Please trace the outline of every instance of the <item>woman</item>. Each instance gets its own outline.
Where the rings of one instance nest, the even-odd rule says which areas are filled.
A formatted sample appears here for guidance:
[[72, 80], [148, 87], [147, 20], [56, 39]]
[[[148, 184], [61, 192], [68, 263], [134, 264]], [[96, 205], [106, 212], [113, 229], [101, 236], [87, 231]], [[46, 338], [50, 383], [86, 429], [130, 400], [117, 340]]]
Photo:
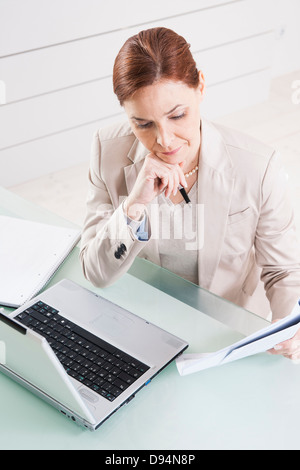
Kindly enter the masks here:
[[[286, 178], [273, 149], [249, 137], [206, 121], [200, 114], [200, 104], [205, 90], [203, 74], [198, 71], [186, 40], [174, 32], [164, 28], [155, 28], [141, 32], [126, 41], [115, 61], [113, 76], [114, 91], [127, 114], [129, 122], [101, 130], [94, 136], [89, 177], [90, 185], [87, 215], [82, 236], [81, 259], [85, 276], [95, 285], [104, 287], [112, 283], [127, 271], [137, 255], [146, 258], [245, 308], [255, 289], [261, 276], [271, 308], [274, 320], [289, 314], [300, 296], [300, 259], [293, 219], [293, 213], [286, 195]], [[299, 334], [294, 339], [281, 344], [276, 351], [294, 359], [300, 357]], [[184, 188], [191, 202], [186, 204], [179, 190], [180, 186]]]

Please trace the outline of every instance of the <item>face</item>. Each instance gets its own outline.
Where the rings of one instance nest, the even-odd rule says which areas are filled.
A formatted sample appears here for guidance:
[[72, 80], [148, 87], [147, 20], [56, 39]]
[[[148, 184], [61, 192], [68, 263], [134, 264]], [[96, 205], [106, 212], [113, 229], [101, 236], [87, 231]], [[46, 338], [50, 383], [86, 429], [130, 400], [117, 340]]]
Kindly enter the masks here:
[[181, 82], [163, 80], [149, 86], [144, 87], [137, 91], [133, 97], [124, 103], [124, 108], [126, 112], [133, 131], [137, 138], [150, 152], [154, 154], [166, 163], [176, 164], [183, 163], [183, 169], [187, 169], [198, 157], [200, 142], [200, 103], [203, 93], [203, 83], [201, 80], [198, 89], [191, 88]]

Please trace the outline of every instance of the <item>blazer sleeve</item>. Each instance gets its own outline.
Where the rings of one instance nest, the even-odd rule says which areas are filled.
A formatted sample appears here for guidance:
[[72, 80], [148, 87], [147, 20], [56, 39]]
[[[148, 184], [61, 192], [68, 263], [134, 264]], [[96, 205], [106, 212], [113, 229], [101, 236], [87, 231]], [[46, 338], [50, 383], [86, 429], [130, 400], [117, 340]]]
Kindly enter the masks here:
[[113, 283], [125, 273], [131, 266], [135, 258], [142, 249], [147, 241], [138, 240], [135, 236], [131, 227], [127, 224], [122, 205], [122, 200], [118, 207], [114, 207], [108, 189], [101, 176], [101, 144], [98, 131], [93, 138], [90, 165], [88, 177], [88, 194], [86, 204], [86, 216], [82, 233], [80, 251], [80, 259], [85, 277], [94, 285], [98, 287], [105, 287]]
[[278, 154], [274, 151], [263, 179], [261, 193], [261, 210], [256, 233], [255, 244], [257, 264], [262, 268], [261, 278], [264, 283], [266, 294], [270, 303], [273, 319], [279, 319], [289, 314], [300, 297], [300, 255], [299, 242], [297, 238], [292, 205], [289, 196], [287, 178], [285, 171], [279, 160]]

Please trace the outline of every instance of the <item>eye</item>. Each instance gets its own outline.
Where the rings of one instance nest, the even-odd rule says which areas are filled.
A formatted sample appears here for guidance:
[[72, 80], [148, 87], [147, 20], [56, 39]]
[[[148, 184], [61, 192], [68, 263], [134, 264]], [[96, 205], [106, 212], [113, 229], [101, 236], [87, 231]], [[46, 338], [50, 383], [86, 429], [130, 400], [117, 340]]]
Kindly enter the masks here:
[[138, 123], [137, 122], [136, 126], [141, 129], [145, 129], [148, 128], [152, 126], [152, 122], [148, 122], [144, 124]]
[[172, 116], [171, 119], [176, 120], [183, 118], [185, 115], [184, 111], [183, 113], [180, 114], [175, 116]]

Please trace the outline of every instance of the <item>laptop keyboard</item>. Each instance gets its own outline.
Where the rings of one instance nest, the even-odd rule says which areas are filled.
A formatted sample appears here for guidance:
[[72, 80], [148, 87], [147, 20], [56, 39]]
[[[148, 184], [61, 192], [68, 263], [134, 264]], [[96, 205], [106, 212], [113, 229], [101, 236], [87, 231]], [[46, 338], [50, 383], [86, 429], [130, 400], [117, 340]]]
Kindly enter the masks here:
[[114, 400], [148, 370], [148, 366], [77, 325], [60, 315], [59, 311], [40, 301], [18, 314], [15, 318], [21, 323], [45, 337], [54, 352], [68, 374], [91, 389], [110, 401]]

